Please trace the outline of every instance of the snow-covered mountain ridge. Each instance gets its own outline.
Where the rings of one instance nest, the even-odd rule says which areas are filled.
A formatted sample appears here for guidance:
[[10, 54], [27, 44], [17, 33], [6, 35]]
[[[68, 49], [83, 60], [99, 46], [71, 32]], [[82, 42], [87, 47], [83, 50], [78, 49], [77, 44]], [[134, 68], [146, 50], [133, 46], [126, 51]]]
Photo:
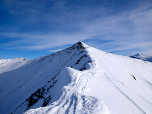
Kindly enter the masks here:
[[128, 56], [132, 58], [139, 59], [146, 61], [152, 62], [152, 56], [146, 56], [142, 54], [137, 54], [139, 53], [135, 54], [130, 56]]
[[0, 59], [0, 64], [2, 64], [6, 62], [13, 61], [24, 61], [28, 59], [22, 58], [14, 58], [12, 59]]
[[23, 113], [23, 112], [27, 114], [36, 113], [42, 114], [46, 113], [51, 114], [87, 114], [91, 113], [96, 114], [110, 114], [108, 113], [117, 114], [126, 114], [145, 113], [149, 114], [152, 113], [152, 63], [139, 60], [128, 57], [117, 55], [110, 54], [94, 48], [87, 45], [82, 42], [79, 42], [71, 47], [56, 53], [46, 56], [41, 57], [33, 60], [24, 61], [19, 64], [13, 63], [11, 68], [7, 65], [3, 66], [3, 70], [1, 70], [0, 78], [0, 103], [1, 101], [0, 113], [7, 114], [12, 113], [14, 114]]
[[[22, 61], [27, 61], [27, 59], [23, 58], [14, 58], [12, 59], [0, 59], [0, 73], [3, 72], [5, 72], [16, 68], [20, 66], [21, 65], [23, 64], [20, 64], [24, 62]], [[7, 69], [6, 67], [7, 65]]]

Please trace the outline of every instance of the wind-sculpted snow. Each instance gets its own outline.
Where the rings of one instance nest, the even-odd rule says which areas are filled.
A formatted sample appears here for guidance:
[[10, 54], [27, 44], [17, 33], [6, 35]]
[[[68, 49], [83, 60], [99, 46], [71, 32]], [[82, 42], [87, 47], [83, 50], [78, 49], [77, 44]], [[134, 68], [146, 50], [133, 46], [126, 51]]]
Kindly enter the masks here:
[[8, 67], [6, 61], [6, 64], [0, 65], [3, 69], [0, 75], [0, 100], [1, 104], [3, 104], [0, 108], [0, 113], [4, 114], [11, 113], [16, 114], [20, 113], [31, 114], [96, 114], [151, 114], [152, 112], [152, 63], [117, 55], [115, 55], [101, 51], [85, 44], [83, 42], [79, 42], [74, 45], [66, 49], [50, 55], [41, 57], [36, 59], [21, 62], [10, 62]]
[[64, 69], [68, 71], [68, 75], [71, 77], [71, 81], [66, 87], [65, 85], [63, 89], [63, 93], [62, 95], [58, 101], [56, 101], [50, 105], [45, 108], [39, 108], [35, 110], [32, 109], [26, 112], [25, 114], [34, 113], [42, 113], [59, 114], [85, 114], [94, 113], [92, 114], [99, 113], [108, 114], [108, 110], [106, 106], [106, 105], [96, 98], [92, 96], [88, 96], [83, 94], [88, 80], [92, 77], [94, 76], [92, 71], [87, 70], [89, 71], [83, 72], [79, 71], [72, 68], [65, 68], [67, 69]]

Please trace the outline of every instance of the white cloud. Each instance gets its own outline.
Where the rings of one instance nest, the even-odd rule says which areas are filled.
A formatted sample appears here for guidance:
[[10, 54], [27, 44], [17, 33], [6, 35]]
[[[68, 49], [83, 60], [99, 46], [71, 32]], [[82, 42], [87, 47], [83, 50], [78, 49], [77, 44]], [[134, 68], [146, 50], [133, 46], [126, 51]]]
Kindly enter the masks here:
[[[108, 40], [112, 42], [102, 42], [105, 44], [100, 45], [96, 44], [92, 44], [96, 47], [101, 49], [104, 48], [104, 50], [111, 52], [113, 51], [117, 51], [134, 50], [141, 47], [141, 53], [144, 49], [146, 53], [150, 53], [152, 46], [152, 13], [151, 4], [147, 5], [148, 4], [140, 5], [132, 9], [113, 14], [106, 15], [110, 9], [102, 8], [89, 8], [76, 6], [72, 8], [77, 10], [71, 10], [70, 11], [71, 7], [65, 6], [66, 2], [62, 2], [55, 2], [51, 8], [38, 8], [37, 5], [24, 11], [26, 14], [24, 20], [26, 24], [29, 19], [31, 23], [38, 24], [41, 22], [45, 22], [48, 28], [46, 32], [42, 31], [42, 32], [36, 30], [31, 32], [1, 32], [0, 35], [3, 37], [16, 38], [15, 40], [7, 43], [3, 44], [3, 46], [9, 46], [17, 48], [26, 49], [38, 50], [47, 49], [51, 50], [51, 48], [61, 47], [65, 45], [76, 43], [79, 39], [83, 40], [92, 39], [97, 40], [95, 39]], [[11, 9], [11, 12], [22, 13], [15, 10]], [[25, 7], [29, 7], [27, 2]], [[53, 13], [53, 11], [57, 12], [58, 14]], [[48, 10], [47, 12], [44, 10]], [[8, 6], [11, 7], [13, 6]]]

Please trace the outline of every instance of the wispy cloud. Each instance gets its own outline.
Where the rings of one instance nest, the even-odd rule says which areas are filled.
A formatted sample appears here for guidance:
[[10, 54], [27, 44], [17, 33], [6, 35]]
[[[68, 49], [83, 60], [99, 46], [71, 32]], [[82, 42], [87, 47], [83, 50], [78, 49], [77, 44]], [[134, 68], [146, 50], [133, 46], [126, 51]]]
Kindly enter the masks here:
[[[86, 5], [78, 5], [70, 4], [66, 1], [62, 1], [38, 2], [33, 0], [32, 2], [20, 2], [17, 0], [13, 2], [10, 0], [6, 2], [6, 3], [11, 15], [20, 16], [21, 20], [17, 20], [16, 25], [13, 30], [9, 31], [0, 32], [0, 36], [4, 38], [10, 38], [14, 39], [9, 42], [1, 44], [5, 47], [11, 47], [23, 49], [38, 50], [48, 49], [49, 50], [57, 50], [53, 48], [60, 48], [66, 45], [72, 44], [80, 40], [86, 41], [88, 43], [100, 49], [110, 52], [118, 51], [120, 52], [130, 50], [130, 53], [138, 49], [138, 51], [143, 52], [143, 51], [147, 54], [151, 54], [152, 44], [152, 5], [150, 2], [140, 5], [143, 3], [136, 4], [136, 7], [133, 7], [127, 10], [120, 10], [114, 13], [113, 9], [104, 7], [106, 2], [102, 5], [95, 4], [95, 7]], [[92, 42], [92, 40], [100, 40], [100, 43]], [[21, 11], [16, 8], [20, 9], [22, 6]]]

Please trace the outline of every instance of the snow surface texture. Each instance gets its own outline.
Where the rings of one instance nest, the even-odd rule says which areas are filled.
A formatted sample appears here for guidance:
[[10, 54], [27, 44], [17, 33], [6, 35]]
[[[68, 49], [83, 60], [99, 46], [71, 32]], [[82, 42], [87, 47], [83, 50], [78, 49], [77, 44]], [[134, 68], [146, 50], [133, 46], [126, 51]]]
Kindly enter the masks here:
[[14, 61], [5, 62], [5, 64], [0, 64], [0, 104], [1, 102], [0, 110], [0, 114], [11, 114], [9, 113], [18, 114], [22, 113], [27, 114], [92, 114], [152, 114], [152, 63], [128, 57], [107, 53], [87, 45], [82, 42], [79, 42], [71, 47], [53, 54], [35, 59], [31, 60], [14, 62]]
[[142, 54], [137, 54], [139, 53], [136, 54], [128, 57], [139, 59], [146, 61], [152, 62], [152, 56], [146, 56]]

